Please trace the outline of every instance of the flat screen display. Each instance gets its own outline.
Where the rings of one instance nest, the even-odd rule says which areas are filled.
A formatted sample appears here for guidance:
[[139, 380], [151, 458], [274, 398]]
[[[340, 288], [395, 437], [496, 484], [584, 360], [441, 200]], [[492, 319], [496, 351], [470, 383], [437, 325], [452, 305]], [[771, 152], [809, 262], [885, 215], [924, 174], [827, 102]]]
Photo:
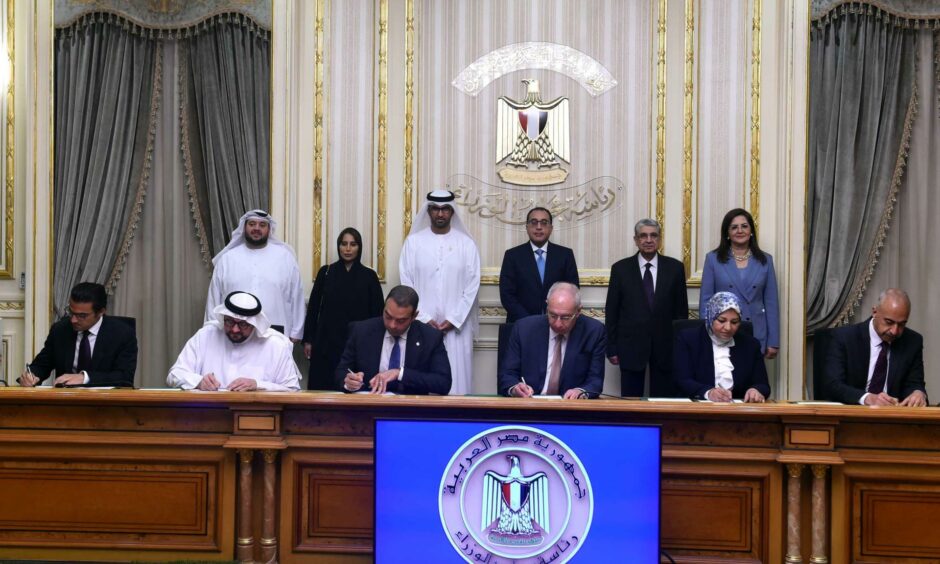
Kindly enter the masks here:
[[661, 439], [659, 426], [649, 426], [408, 420], [376, 420], [375, 439], [375, 561], [379, 563], [448, 562], [541, 564], [568, 562], [659, 562]]

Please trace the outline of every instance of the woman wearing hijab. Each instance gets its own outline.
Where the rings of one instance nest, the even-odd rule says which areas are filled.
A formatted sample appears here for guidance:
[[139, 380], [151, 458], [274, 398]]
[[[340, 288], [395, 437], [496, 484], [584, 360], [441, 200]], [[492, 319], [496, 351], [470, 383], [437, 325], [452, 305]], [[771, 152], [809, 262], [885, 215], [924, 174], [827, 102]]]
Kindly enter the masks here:
[[344, 349], [350, 323], [376, 317], [382, 314], [384, 301], [381, 287], [376, 272], [361, 264], [362, 248], [362, 236], [355, 228], [348, 227], [342, 231], [337, 239], [338, 261], [320, 268], [314, 283], [307, 308], [303, 339], [305, 356], [310, 360], [308, 390], [330, 390], [335, 388], [333, 373]]
[[706, 255], [702, 278], [700, 297], [700, 317], [704, 318], [704, 305], [717, 290], [731, 291], [738, 296], [742, 307], [741, 313], [743, 320], [752, 323], [754, 336], [760, 343], [762, 352], [768, 360], [776, 358], [780, 348], [779, 311], [776, 278], [772, 256], [759, 247], [753, 217], [745, 209], [737, 208], [729, 211], [724, 217], [721, 225], [720, 240], [718, 247]]
[[728, 402], [735, 399], [762, 404], [771, 392], [759, 340], [738, 331], [741, 321], [741, 305], [736, 295], [729, 292], [718, 292], [709, 299], [705, 306], [705, 322], [703, 326], [684, 330], [677, 334], [674, 350], [674, 372], [677, 385], [681, 393], [689, 397], [717, 402]]

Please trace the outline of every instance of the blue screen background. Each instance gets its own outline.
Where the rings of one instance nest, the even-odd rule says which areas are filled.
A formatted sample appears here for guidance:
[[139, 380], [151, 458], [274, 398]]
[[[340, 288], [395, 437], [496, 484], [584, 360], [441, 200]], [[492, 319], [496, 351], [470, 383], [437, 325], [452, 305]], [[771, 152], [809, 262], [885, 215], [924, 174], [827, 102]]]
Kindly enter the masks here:
[[[450, 543], [441, 523], [438, 506], [441, 478], [455, 452], [468, 440], [479, 433], [503, 423], [378, 420], [376, 424], [375, 457], [375, 555], [377, 563], [418, 562], [463, 562], [462, 558]], [[607, 562], [659, 563], [660, 431], [659, 427], [521, 423], [547, 432], [567, 444], [582, 462], [590, 479], [594, 494], [593, 520], [585, 542], [572, 562], [602, 563]]]

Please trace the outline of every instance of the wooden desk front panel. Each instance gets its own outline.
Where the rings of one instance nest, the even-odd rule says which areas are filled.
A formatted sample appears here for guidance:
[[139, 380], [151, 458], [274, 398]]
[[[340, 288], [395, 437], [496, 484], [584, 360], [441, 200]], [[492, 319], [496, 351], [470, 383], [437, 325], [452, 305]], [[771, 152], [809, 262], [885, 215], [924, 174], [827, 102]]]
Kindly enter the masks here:
[[232, 425], [229, 410], [174, 409], [165, 407], [22, 404], [0, 406], [0, 552], [7, 557], [66, 560], [89, 559], [111, 559], [232, 558], [234, 541], [234, 452], [222, 448]]
[[[235, 448], [278, 450], [279, 459], [277, 540], [282, 562], [371, 562], [373, 483], [372, 437], [375, 417], [658, 424], [663, 428], [662, 546], [683, 562], [782, 562], [785, 554], [786, 474], [788, 464], [823, 465], [832, 473], [829, 498], [831, 562], [940, 562], [940, 549], [931, 528], [940, 518], [940, 410], [911, 410], [779, 405], [739, 406], [602, 401], [567, 404], [494, 398], [380, 398], [311, 394], [191, 394], [178, 391], [0, 390], [0, 552], [11, 557], [108, 559], [233, 558], [235, 542]], [[274, 427], [258, 429], [237, 423], [241, 418], [274, 413]], [[809, 517], [804, 517], [802, 558], [809, 562]], [[805, 498], [813, 478], [803, 473]]]

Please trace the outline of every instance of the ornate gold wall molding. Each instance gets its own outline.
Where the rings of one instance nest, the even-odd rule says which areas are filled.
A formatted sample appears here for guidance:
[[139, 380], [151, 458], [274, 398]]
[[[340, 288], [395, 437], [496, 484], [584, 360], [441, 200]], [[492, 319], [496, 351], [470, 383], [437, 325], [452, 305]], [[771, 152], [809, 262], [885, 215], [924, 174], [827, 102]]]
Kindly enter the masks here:
[[684, 77], [683, 138], [683, 168], [682, 232], [682, 260], [691, 285], [695, 285], [692, 280], [691, 248], [692, 244], [692, 210], [693, 176], [693, 131], [695, 48], [695, 0], [685, 0], [685, 33], [684, 42], [685, 64]]
[[378, 209], [377, 218], [377, 266], [376, 270], [380, 281], [386, 281], [387, 207], [387, 143], [388, 55], [388, 0], [380, 0], [379, 8], [378, 37], [378, 96], [378, 146], [377, 165], [378, 169], [377, 188]]
[[325, 0], [317, 0], [315, 28], [316, 38], [315, 67], [315, 95], [314, 128], [315, 137], [314, 152], [314, 191], [313, 198], [314, 202], [313, 227], [313, 270], [317, 273], [322, 263], [322, 233], [323, 211], [323, 116], [324, 112], [323, 93], [323, 85], [324, 47], [325, 43], [324, 30]]
[[750, 176], [750, 192], [748, 206], [756, 224], [759, 224], [760, 197], [760, 122], [761, 118], [760, 107], [761, 81], [761, 36], [762, 0], [754, 0], [752, 26], [751, 79], [751, 138], [750, 161], [751, 165]]
[[656, 125], [656, 178], [655, 191], [656, 219], [660, 224], [662, 233], [660, 244], [664, 245], [665, 227], [665, 145], [666, 82], [667, 14], [668, 0], [660, 0], [656, 27], [657, 43], [657, 59], [656, 66], [657, 70], [656, 93], [657, 118]]
[[25, 301], [14, 300], [12, 301], [0, 301], [0, 311], [5, 312], [21, 312], [25, 311]]
[[8, 81], [6, 96], [7, 111], [6, 116], [5, 142], [4, 223], [5, 232], [4, 245], [4, 267], [0, 272], [0, 278], [11, 279], [15, 277], [14, 270], [14, 202], [15, 178], [15, 29], [15, 0], [7, 0], [5, 12], [6, 18], [6, 49]]
[[403, 240], [410, 231], [413, 218], [412, 206], [414, 183], [413, 173], [414, 139], [414, 76], [413, 72], [414, 62], [414, 39], [415, 33], [414, 0], [406, 0], [406, 39], [405, 92], [405, 125], [403, 208]]

